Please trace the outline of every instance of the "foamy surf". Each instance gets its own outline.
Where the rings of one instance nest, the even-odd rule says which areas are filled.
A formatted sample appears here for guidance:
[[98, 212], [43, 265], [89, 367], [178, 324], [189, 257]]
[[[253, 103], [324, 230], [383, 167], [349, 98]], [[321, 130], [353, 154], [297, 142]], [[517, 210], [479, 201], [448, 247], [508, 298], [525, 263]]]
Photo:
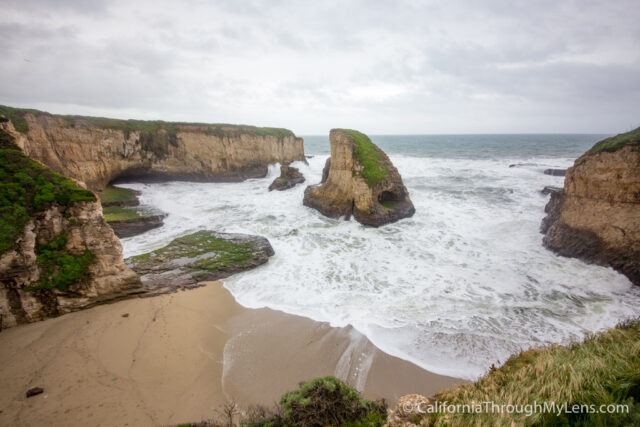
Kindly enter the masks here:
[[[614, 325], [618, 320], [639, 314], [640, 291], [621, 275], [611, 269], [586, 264], [578, 260], [559, 257], [543, 248], [538, 230], [547, 198], [538, 192], [546, 185], [562, 186], [562, 178], [542, 174], [547, 167], [566, 168], [574, 161], [571, 157], [453, 158], [424, 157], [389, 153], [408, 188], [417, 211], [414, 217], [376, 229], [365, 227], [355, 221], [332, 220], [301, 204], [304, 187], [319, 182], [326, 155], [312, 157], [307, 165], [295, 163], [308, 181], [285, 192], [268, 192], [267, 187], [278, 174], [277, 164], [270, 167], [268, 177], [239, 183], [197, 183], [129, 184], [125, 186], [142, 191], [141, 201], [169, 213], [164, 227], [122, 241], [126, 257], [162, 247], [175, 237], [205, 228], [219, 231], [258, 234], [268, 238], [276, 252], [267, 265], [227, 279], [225, 285], [241, 304], [251, 308], [268, 307], [341, 326], [351, 325], [384, 351], [415, 363], [435, 373], [470, 379], [483, 375], [491, 364], [506, 360], [511, 353], [539, 344], [580, 339], [584, 334]], [[522, 164], [509, 169], [508, 164]]]

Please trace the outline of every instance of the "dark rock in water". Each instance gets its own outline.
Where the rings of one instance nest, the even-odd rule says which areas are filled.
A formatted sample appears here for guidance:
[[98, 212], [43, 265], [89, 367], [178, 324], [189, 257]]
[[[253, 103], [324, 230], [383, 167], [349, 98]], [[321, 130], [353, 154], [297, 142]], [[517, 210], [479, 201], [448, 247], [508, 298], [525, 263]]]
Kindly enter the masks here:
[[548, 194], [560, 192], [561, 193], [563, 192], [563, 188], [559, 187], [551, 186], [546, 186], [540, 191], [542, 195], [548, 195]]
[[558, 176], [565, 176], [567, 171], [567, 169], [545, 169], [543, 173], [547, 175]]
[[515, 164], [511, 164], [510, 163], [509, 168], [519, 167], [528, 166], [536, 166], [536, 164], [534, 163], [517, 163]]
[[394, 222], [413, 215], [415, 210], [400, 175], [385, 153], [365, 135], [357, 131], [344, 129], [333, 129], [330, 134], [331, 156], [326, 162], [321, 183], [317, 185], [306, 187], [303, 204], [319, 211], [324, 215], [334, 218], [344, 216], [348, 219], [352, 214], [356, 220], [365, 225], [378, 226]]
[[108, 221], [109, 225], [112, 227], [117, 237], [121, 238], [130, 237], [141, 234], [149, 230], [160, 227], [164, 224], [163, 220], [167, 217], [167, 214], [159, 214], [157, 215], [152, 215], [139, 217], [139, 218], [123, 220], [114, 220]]
[[269, 191], [276, 190], [281, 191], [286, 190], [292, 188], [296, 185], [305, 181], [304, 177], [297, 168], [286, 165], [281, 165], [280, 169], [281, 171], [281, 175], [273, 181], [269, 187]]
[[26, 392], [26, 397], [29, 398], [43, 393], [44, 392], [43, 388], [39, 387], [35, 387], [30, 389]]
[[151, 294], [170, 292], [176, 289], [197, 287], [199, 282], [217, 280], [239, 272], [249, 270], [267, 262], [269, 257], [275, 254], [267, 238], [251, 235], [220, 233], [209, 231], [200, 231], [195, 233], [175, 239], [169, 245], [149, 253], [132, 257], [125, 260], [126, 264], [139, 274], [144, 288]]

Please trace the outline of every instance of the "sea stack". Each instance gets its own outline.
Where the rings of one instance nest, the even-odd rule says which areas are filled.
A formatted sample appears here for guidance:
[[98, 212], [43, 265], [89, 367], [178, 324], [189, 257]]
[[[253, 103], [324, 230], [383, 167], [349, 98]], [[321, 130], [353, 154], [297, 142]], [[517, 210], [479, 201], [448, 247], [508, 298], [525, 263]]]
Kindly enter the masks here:
[[612, 267], [626, 276], [636, 285], [640, 285], [640, 128], [633, 131], [603, 140], [575, 161], [574, 166], [567, 171], [563, 190], [552, 192], [550, 201], [545, 209], [548, 215], [543, 221], [541, 231], [545, 234], [543, 241], [545, 246], [560, 255], [579, 258], [585, 261]]
[[319, 185], [309, 186], [305, 191], [303, 204], [317, 210], [328, 217], [353, 216], [360, 223], [371, 226], [380, 226], [414, 215], [415, 209], [400, 175], [385, 153], [365, 135], [355, 130], [333, 129], [330, 133], [331, 155], [324, 168], [322, 181]]

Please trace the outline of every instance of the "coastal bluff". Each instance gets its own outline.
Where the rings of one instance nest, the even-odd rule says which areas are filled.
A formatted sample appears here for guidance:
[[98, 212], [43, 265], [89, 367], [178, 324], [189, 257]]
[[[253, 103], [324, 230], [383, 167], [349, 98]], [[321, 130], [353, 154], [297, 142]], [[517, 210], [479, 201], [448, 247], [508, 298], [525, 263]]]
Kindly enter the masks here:
[[321, 184], [307, 187], [304, 194], [303, 204], [316, 210], [329, 217], [337, 218], [343, 216], [349, 217], [353, 215], [356, 220], [363, 224], [377, 227], [414, 215], [415, 209], [400, 175], [385, 153], [371, 141], [369, 137], [357, 131], [344, 129], [333, 129], [330, 133], [331, 155], [325, 166]]
[[575, 161], [574, 165], [567, 171], [563, 189], [551, 192], [551, 198], [545, 209], [547, 216], [542, 222], [541, 231], [544, 235], [543, 243], [547, 248], [563, 256], [576, 257], [588, 262], [611, 267], [625, 275], [636, 285], [640, 285], [640, 128], [633, 131], [603, 140]]
[[269, 163], [286, 163], [304, 159], [303, 139], [286, 129], [235, 125], [110, 119], [106, 118], [50, 114], [42, 111], [21, 109], [0, 106], [0, 115], [4, 115], [10, 121], [17, 132], [16, 143], [27, 156], [42, 163], [54, 171], [82, 182], [91, 190], [98, 191], [106, 187], [111, 181], [131, 179], [153, 181], [184, 180], [220, 182], [239, 181], [266, 176]]
[[3, 184], [0, 188], [0, 293], [0, 329], [47, 318], [90, 307], [102, 302], [127, 297], [141, 292], [141, 282], [137, 275], [123, 263], [121, 243], [102, 215], [102, 207], [93, 193], [67, 178], [28, 158], [14, 143], [14, 133], [7, 131], [7, 122], [0, 124], [0, 173]]

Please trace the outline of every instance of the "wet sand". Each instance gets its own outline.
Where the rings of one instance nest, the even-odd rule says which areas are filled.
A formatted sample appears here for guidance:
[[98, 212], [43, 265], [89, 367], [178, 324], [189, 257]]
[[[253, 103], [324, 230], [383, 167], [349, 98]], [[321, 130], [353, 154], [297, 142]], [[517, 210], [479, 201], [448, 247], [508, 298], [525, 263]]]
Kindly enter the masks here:
[[[335, 375], [360, 390], [369, 398], [385, 398], [392, 403], [400, 396], [411, 393], [429, 395], [463, 380], [430, 373], [410, 363], [381, 352], [364, 336], [351, 328], [333, 328], [326, 324], [268, 309], [248, 309], [240, 306], [219, 282], [211, 282], [206, 287], [156, 297], [127, 300], [0, 332], [0, 425], [42, 426], [151, 426], [192, 422], [213, 417], [222, 404], [232, 399], [243, 408], [253, 404], [272, 405], [286, 391], [297, 388], [299, 382], [321, 375]], [[36, 386], [44, 388], [44, 394], [25, 399], [25, 391]]]

